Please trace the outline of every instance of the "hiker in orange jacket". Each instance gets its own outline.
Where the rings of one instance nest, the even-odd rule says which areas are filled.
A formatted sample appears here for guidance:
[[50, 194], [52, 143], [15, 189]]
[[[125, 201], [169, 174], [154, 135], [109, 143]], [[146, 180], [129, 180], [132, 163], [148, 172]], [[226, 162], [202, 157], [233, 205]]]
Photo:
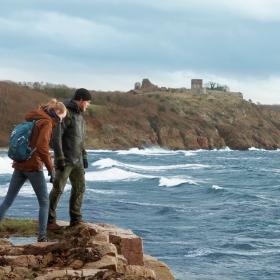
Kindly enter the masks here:
[[66, 116], [66, 107], [62, 102], [58, 102], [55, 98], [47, 103], [47, 104], [40, 106], [38, 110], [30, 112], [25, 117], [26, 121], [31, 121], [36, 120], [36, 123], [32, 131], [30, 142], [30, 147], [35, 150], [31, 158], [25, 161], [18, 162], [14, 161], [13, 164], [14, 171], [10, 183], [6, 197], [0, 206], [0, 223], [6, 212], [13, 202], [21, 188], [27, 179], [29, 179], [39, 202], [39, 228], [38, 241], [40, 242], [47, 241], [46, 236], [46, 229], [47, 223], [49, 202], [46, 182], [43, 171], [43, 165], [45, 165], [47, 169], [52, 182], [54, 175], [54, 169], [49, 150], [49, 145], [52, 133], [52, 129]]

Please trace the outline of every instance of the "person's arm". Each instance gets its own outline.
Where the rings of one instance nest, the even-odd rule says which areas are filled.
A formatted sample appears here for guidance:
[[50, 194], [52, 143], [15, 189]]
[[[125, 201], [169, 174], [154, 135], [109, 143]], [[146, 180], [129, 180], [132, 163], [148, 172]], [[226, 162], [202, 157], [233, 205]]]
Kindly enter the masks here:
[[55, 156], [57, 160], [65, 160], [65, 159], [62, 147], [62, 139], [64, 128], [63, 122], [56, 125], [57, 126], [53, 129], [52, 140], [52, 144]]
[[56, 166], [59, 170], [63, 171], [66, 164], [65, 162], [65, 158], [63, 150], [62, 141], [63, 135], [65, 130], [71, 123], [71, 116], [69, 112], [68, 110], [66, 116], [61, 123], [57, 124], [55, 128], [53, 129], [52, 140], [52, 146], [54, 151], [56, 162]]
[[87, 153], [84, 147], [82, 151], [83, 159], [83, 165], [85, 169], [88, 168], [88, 162]]
[[49, 145], [51, 137], [52, 131], [52, 125], [49, 121], [44, 121], [39, 124], [38, 129], [39, 127], [39, 131], [38, 138], [36, 144], [36, 151], [39, 156], [45, 165], [49, 173], [51, 173], [54, 169], [49, 150]]

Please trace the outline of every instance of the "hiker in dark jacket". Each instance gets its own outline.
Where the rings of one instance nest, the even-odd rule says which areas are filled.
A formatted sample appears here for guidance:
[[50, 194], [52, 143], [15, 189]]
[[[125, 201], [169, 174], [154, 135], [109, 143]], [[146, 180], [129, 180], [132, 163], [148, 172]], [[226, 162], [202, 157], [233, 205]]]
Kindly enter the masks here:
[[87, 109], [90, 103], [91, 96], [88, 90], [82, 88], [76, 90], [74, 98], [65, 104], [68, 111], [66, 116], [62, 123], [54, 129], [52, 143], [55, 158], [56, 174], [50, 194], [50, 200], [48, 224], [48, 229], [56, 229], [60, 227], [56, 222], [56, 209], [60, 198], [63, 192], [68, 179], [69, 178], [72, 186], [71, 191], [69, 204], [70, 216], [70, 226], [73, 226], [82, 223], [81, 207], [85, 190], [85, 173], [84, 169], [88, 168], [87, 154], [84, 146], [85, 140], [85, 121], [82, 113]]
[[41, 242], [47, 241], [46, 236], [46, 232], [48, 213], [48, 204], [49, 206], [47, 187], [43, 171], [43, 165], [45, 165], [47, 169], [52, 182], [54, 175], [54, 169], [49, 150], [49, 143], [51, 138], [52, 130], [66, 115], [66, 108], [64, 104], [53, 99], [48, 103], [40, 107], [38, 110], [30, 112], [25, 117], [26, 121], [31, 121], [35, 120], [37, 121], [32, 131], [30, 142], [30, 146], [32, 149], [36, 149], [31, 158], [25, 161], [18, 162], [14, 161], [13, 164], [14, 170], [8, 190], [7, 194], [3, 202], [0, 206], [0, 222], [3, 218], [5, 213], [12, 204], [21, 188], [27, 179], [30, 181], [38, 200], [39, 204], [39, 228], [38, 241]]

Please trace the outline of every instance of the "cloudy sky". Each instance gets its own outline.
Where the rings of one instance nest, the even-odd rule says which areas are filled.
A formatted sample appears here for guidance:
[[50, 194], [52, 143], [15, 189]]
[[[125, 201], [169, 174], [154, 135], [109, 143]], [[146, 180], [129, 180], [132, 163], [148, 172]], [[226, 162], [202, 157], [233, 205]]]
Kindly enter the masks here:
[[280, 103], [280, 39], [279, 35], [280, 25], [280, 0], [124, 0], [8, 0], [0, 0], [0, 80], [29, 81], [40, 81], [56, 83], [77, 87], [83, 86], [92, 89], [115, 90], [128, 90], [133, 88], [135, 82], [147, 77], [153, 82], [161, 86], [174, 87], [190, 87], [190, 78], [203, 78], [205, 82], [212, 81], [228, 85], [232, 91], [241, 91], [247, 99], [263, 103]]

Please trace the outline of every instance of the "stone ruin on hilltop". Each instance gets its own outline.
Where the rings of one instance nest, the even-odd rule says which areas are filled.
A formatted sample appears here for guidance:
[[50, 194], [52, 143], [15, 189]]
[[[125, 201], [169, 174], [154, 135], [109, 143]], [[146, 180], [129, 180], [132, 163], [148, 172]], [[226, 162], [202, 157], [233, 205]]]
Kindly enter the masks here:
[[[233, 96], [244, 99], [242, 93], [238, 92], [230, 92], [228, 87], [224, 86], [224, 87], [211, 88], [203, 86], [203, 80], [201, 79], [192, 79], [191, 82], [191, 89], [185, 88], [186, 87], [178, 88], [174, 88], [160, 87], [152, 83], [148, 78], [144, 78], [141, 82], [136, 82], [134, 86], [134, 90], [129, 91], [134, 94], [140, 93], [153, 92], [157, 91], [158, 92], [164, 92], [194, 94], [198, 95], [215, 93], [213, 94], [224, 94]], [[212, 83], [215, 84], [216, 86], [216, 83]]]

